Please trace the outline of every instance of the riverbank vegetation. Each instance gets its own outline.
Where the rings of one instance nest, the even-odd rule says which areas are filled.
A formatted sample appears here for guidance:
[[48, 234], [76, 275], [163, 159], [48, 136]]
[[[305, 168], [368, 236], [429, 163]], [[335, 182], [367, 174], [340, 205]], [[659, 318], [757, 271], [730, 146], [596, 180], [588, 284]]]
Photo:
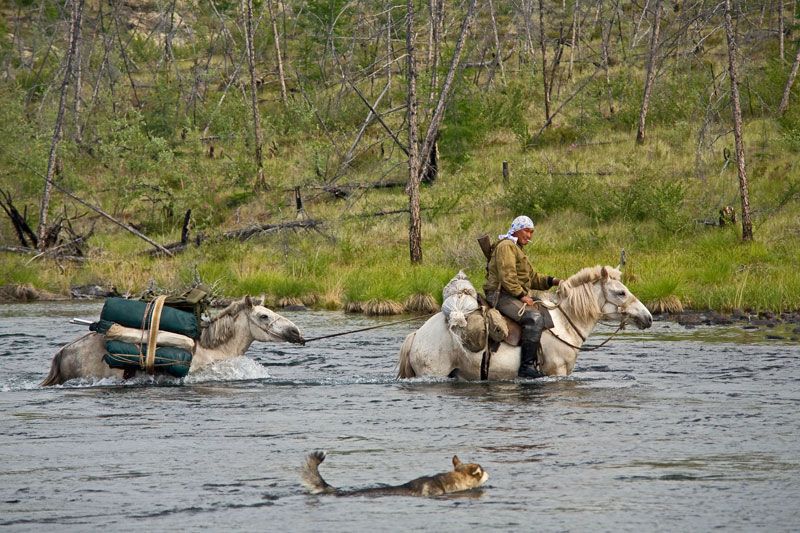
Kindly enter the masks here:
[[[134, 295], [148, 288], [177, 289], [200, 280], [221, 295], [266, 294], [272, 305], [303, 304], [320, 308], [386, 312], [426, 309], [461, 268], [479, 288], [486, 264], [475, 238], [503, 233], [514, 216], [528, 213], [538, 224], [528, 252], [537, 270], [563, 278], [594, 263], [617, 265], [625, 249], [624, 281], [653, 311], [689, 309], [799, 311], [800, 307], [800, 91], [789, 82], [800, 35], [794, 2], [730, 2], [735, 35], [752, 240], [742, 238], [742, 190], [734, 134], [724, 2], [560, 2], [480, 3], [473, 16], [432, 153], [419, 190], [422, 261], [409, 260], [409, 157], [406, 2], [124, 2], [18, 2], [3, 7], [2, 38], [0, 185], [6, 217], [0, 223], [0, 285], [25, 285], [63, 295], [74, 285], [101, 284]], [[414, 2], [420, 144], [433, 121], [470, 3], [446, 5]], [[642, 105], [649, 65], [655, 69], [644, 127]], [[48, 176], [53, 188], [42, 233], [40, 210]], [[70, 45], [78, 6], [82, 31], [73, 50]], [[253, 70], [247, 59], [248, 43], [253, 44]], [[252, 14], [252, 39], [248, 39], [248, 8]]]

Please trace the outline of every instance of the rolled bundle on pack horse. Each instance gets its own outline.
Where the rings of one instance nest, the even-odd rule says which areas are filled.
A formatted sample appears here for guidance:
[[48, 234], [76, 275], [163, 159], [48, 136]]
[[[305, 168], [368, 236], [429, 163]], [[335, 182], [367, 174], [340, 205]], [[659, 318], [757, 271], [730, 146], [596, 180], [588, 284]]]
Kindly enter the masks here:
[[89, 324], [90, 332], [63, 347], [53, 358], [50, 371], [41, 386], [57, 385], [76, 378], [95, 379], [111, 378], [128, 379], [139, 376], [161, 374], [181, 378], [214, 362], [243, 355], [254, 341], [304, 343], [304, 339], [297, 326], [286, 318], [263, 306], [263, 299], [256, 299], [246, 296], [233, 302], [211, 318], [207, 318], [210, 297], [205, 290], [197, 287], [177, 296], [149, 296], [137, 301], [120, 298], [106, 298], [99, 320]]

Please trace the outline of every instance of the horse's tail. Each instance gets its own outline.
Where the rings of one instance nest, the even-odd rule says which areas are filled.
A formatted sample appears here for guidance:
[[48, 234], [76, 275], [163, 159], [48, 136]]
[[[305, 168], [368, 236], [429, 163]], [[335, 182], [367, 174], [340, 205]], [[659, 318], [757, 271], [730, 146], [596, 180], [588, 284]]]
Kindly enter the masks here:
[[61, 362], [64, 352], [65, 346], [55, 354], [52, 360], [50, 370], [45, 379], [39, 385], [43, 387], [62, 384], [64, 380], [61, 373]]
[[400, 350], [399, 357], [399, 367], [397, 377], [400, 378], [411, 378], [417, 376], [411, 365], [410, 358], [410, 352], [412, 344], [416, 334], [416, 332], [411, 332], [406, 338]]
[[307, 456], [306, 461], [302, 467], [300, 472], [302, 484], [313, 494], [328, 493], [335, 493], [336, 489], [327, 483], [322, 477], [319, 472], [319, 466], [324, 460], [326, 456], [325, 452], [321, 451], [315, 451]]

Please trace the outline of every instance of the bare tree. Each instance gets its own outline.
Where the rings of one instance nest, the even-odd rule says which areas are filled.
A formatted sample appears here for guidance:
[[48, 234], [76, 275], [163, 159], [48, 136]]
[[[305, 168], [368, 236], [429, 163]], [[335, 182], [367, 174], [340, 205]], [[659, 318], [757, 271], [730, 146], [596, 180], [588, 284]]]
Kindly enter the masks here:
[[746, 172], [742, 127], [742, 117], [738, 84], [737, 65], [736, 61], [737, 47], [731, 16], [731, 0], [725, 0], [724, 5], [725, 9], [724, 22], [728, 47], [729, 65], [729, 74], [731, 85], [731, 94], [734, 129], [735, 148], [742, 209], [742, 239], [746, 241], [753, 241], [753, 234], [750, 213], [748, 183]]
[[422, 262], [421, 233], [420, 204], [419, 188], [420, 184], [420, 163], [417, 126], [417, 69], [415, 56], [416, 50], [416, 43], [414, 23], [414, 0], [407, 0], [406, 29], [406, 42], [408, 90], [407, 97], [408, 149], [408, 162], [409, 176], [406, 190], [409, 198], [410, 219], [409, 224], [409, 239], [410, 259], [412, 263]]
[[254, 155], [257, 168], [257, 176], [254, 188], [257, 190], [266, 188], [263, 165], [263, 141], [260, 122], [260, 114], [258, 104], [258, 89], [255, 68], [255, 57], [253, 39], [253, 4], [252, 0], [241, 0], [242, 10], [244, 21], [244, 27], [245, 41], [250, 79], [250, 90], [252, 114], [255, 148]]
[[788, 109], [790, 93], [800, 65], [800, 43], [799, 41], [796, 55], [788, 78], [784, 89], [783, 94], [778, 111], [781, 116]]
[[651, 93], [656, 74], [656, 59], [658, 51], [658, 42], [661, 18], [661, 0], [656, 0], [654, 11], [654, 18], [650, 41], [646, 78], [640, 114], [636, 139], [637, 144], [643, 144], [645, 139], [645, 128]]
[[46, 238], [47, 232], [48, 212], [56, 165], [58, 145], [62, 137], [64, 116], [69, 82], [73, 75], [73, 63], [79, 38], [84, 0], [73, 0], [72, 2], [69, 44], [64, 71], [64, 76], [61, 86], [59, 104], [54, 131], [51, 142], [44, 187], [40, 206], [39, 223], [37, 230], [39, 250], [45, 250], [48, 244]]
[[419, 187], [425, 167], [431, 160], [431, 153], [434, 148], [448, 100], [459, 65], [465, 42], [475, 9], [477, 0], [470, 0], [455, 47], [449, 69], [443, 84], [421, 148], [418, 147], [418, 136], [417, 131], [418, 123], [417, 114], [418, 104], [416, 91], [417, 69], [414, 54], [416, 50], [416, 41], [414, 31], [414, 19], [413, 0], [407, 0], [406, 47], [408, 71], [408, 87], [407, 118], [409, 133], [408, 149], [409, 175], [407, 190], [409, 197], [410, 222], [409, 227], [409, 243], [412, 263], [422, 262], [420, 209], [419, 205]]
[[540, 45], [542, 56], [542, 76], [544, 92], [544, 100], [545, 122], [550, 122], [551, 118], [550, 111], [550, 91], [548, 86], [547, 71], [546, 52], [545, 33], [543, 0], [539, 0], [539, 19], [540, 41]]
[[[495, 8], [492, 0], [489, 0], [489, 7], [493, 36], [495, 47], [495, 61], [493, 67], [499, 67], [500, 70], [502, 83], [506, 85], [506, 79], [502, 56], [502, 51], [497, 26]], [[495, 69], [493, 68], [491, 72], [493, 74]]]
[[[617, 9], [613, 10], [607, 26], [603, 25], [601, 29], [601, 39], [602, 63], [605, 75], [606, 83], [606, 88], [608, 103], [608, 108], [609, 115], [613, 115], [615, 111], [613, 103], [613, 97], [609, 69], [609, 50], [610, 36], [612, 32], [614, 20], [617, 14]], [[599, 21], [602, 0], [598, 4], [597, 16]]]
[[779, 54], [782, 62], [785, 58], [785, 46], [784, 23], [784, 15], [783, 11], [784, 5], [783, 6], [784, 0], [778, 0], [778, 22], [779, 44]]
[[267, 4], [269, 12], [275, 45], [275, 49], [282, 101], [284, 106], [288, 105], [287, 89], [286, 86], [285, 78], [279, 33], [272, 0], [267, 0]]
[[571, 29], [571, 41], [568, 73], [567, 78], [572, 80], [573, 72], [573, 67], [580, 37], [579, 26], [579, 0], [574, 0], [573, 15]]
[[82, 75], [81, 54], [81, 28], [79, 27], [77, 31], [74, 56], [72, 66], [73, 64], [74, 93], [73, 112], [74, 128], [73, 137], [76, 143], [80, 143], [82, 130], [80, 122], [81, 108]]

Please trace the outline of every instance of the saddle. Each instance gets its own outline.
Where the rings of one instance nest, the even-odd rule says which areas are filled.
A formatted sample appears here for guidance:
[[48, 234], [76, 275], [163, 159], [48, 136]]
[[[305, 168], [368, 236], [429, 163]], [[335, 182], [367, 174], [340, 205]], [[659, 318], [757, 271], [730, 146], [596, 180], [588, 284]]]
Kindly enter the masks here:
[[[521, 342], [522, 327], [518, 323], [503, 315], [508, 329], [508, 335], [503, 341], [513, 346], [519, 346]], [[544, 329], [551, 329], [555, 326], [548, 307], [541, 301], [536, 301], [534, 305], [542, 316], [544, 320]]]

